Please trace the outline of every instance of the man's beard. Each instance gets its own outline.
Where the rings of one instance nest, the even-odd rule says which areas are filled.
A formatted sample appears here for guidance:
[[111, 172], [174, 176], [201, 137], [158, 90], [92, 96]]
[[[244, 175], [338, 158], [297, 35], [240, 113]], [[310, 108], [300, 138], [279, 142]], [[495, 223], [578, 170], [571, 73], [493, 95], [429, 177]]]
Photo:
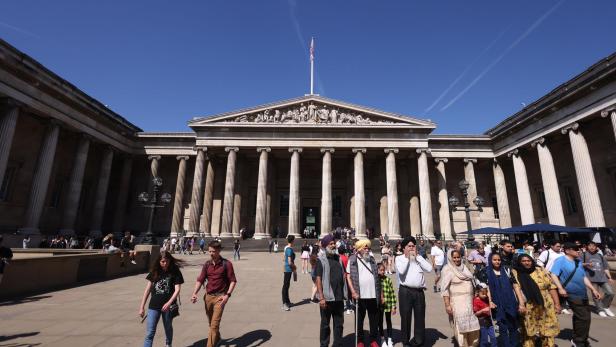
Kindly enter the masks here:
[[368, 252], [361, 254], [361, 256], [364, 261], [368, 261], [370, 260], [370, 256], [369, 252]]
[[325, 248], [326, 254], [328, 256], [338, 255], [337, 254], [337, 250], [335, 249]]

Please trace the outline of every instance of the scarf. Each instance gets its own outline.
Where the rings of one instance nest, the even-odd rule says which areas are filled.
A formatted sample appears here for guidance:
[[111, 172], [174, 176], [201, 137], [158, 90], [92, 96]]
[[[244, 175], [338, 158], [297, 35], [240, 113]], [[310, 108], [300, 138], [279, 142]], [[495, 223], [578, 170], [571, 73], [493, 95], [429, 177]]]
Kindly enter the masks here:
[[452, 255], [455, 249], [450, 249], [447, 253], [447, 259], [448, 261], [446, 266], [449, 267], [453, 274], [460, 279], [466, 281], [471, 280], [474, 278], [472, 273], [470, 271], [465, 265], [463, 259], [462, 260], [460, 265], [456, 266], [453, 260]]
[[496, 276], [492, 264], [492, 259], [496, 254], [490, 254], [488, 265], [487, 267], [488, 283], [493, 302], [497, 305], [496, 312], [496, 320], [501, 321], [506, 320], [508, 316], [513, 318], [517, 317], [517, 305], [518, 305], [511, 282], [511, 280], [504, 267], [501, 265], [500, 272], [500, 276]]
[[[514, 267], [518, 275], [518, 280], [527, 301], [543, 307], [544, 303], [543, 297], [539, 288], [536, 282], [532, 279], [531, 275], [536, 269], [536, 265], [534, 259], [530, 256], [526, 254], [520, 254], [516, 263]], [[531, 268], [527, 269], [521, 263], [522, 258], [529, 258], [531, 261]]]

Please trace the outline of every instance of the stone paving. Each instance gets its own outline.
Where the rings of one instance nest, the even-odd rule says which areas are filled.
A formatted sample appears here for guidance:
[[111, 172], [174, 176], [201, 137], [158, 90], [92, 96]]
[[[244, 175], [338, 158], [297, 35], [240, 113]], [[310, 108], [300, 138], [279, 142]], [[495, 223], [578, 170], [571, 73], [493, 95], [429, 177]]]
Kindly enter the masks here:
[[[0, 347], [57, 346], [142, 346], [145, 327], [137, 316], [138, 307], [145, 283], [145, 275], [137, 275], [30, 297], [20, 300], [0, 303]], [[254, 253], [244, 253], [242, 260], [234, 263], [238, 279], [238, 286], [224, 312], [221, 329], [223, 340], [222, 346], [318, 346], [319, 312], [318, 305], [308, 302], [311, 286], [310, 275], [298, 274], [298, 282], [292, 282], [290, 296], [295, 305], [290, 312], [281, 311], [282, 254]], [[189, 299], [195, 280], [206, 257], [202, 255], [180, 256], [190, 263], [183, 271], [186, 284], [182, 290], [181, 314], [174, 322], [174, 346], [203, 346], [208, 332], [207, 321], [201, 301], [196, 304], [190, 304]], [[451, 334], [441, 298], [427, 290], [427, 346], [452, 346]], [[616, 327], [616, 320], [593, 315], [591, 335], [593, 346], [614, 346], [607, 339], [614, 335], [609, 331]], [[571, 316], [561, 316], [561, 335], [557, 342], [560, 346], [569, 346], [568, 340], [571, 334]], [[345, 346], [351, 346], [353, 339], [353, 315], [345, 315]], [[160, 322], [154, 346], [164, 346], [164, 332]], [[394, 332], [398, 337], [400, 325], [399, 316], [393, 316]], [[230, 252], [223, 252], [223, 256], [231, 256]], [[432, 275], [427, 280], [432, 283]]]

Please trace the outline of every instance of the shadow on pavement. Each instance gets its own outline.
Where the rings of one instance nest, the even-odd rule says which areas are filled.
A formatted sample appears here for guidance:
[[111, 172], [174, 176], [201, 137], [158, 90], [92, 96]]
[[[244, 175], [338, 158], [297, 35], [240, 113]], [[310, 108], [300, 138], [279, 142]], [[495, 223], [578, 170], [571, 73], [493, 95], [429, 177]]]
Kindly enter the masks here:
[[2, 302], [0, 303], [0, 307], [3, 306], [8, 306], [21, 304], [25, 303], [34, 302], [44, 299], [52, 297], [51, 295], [41, 295], [37, 296], [32, 296], [20, 298]]
[[[246, 333], [240, 337], [228, 339], [222, 339], [218, 346], [231, 347], [255, 347], [263, 345], [270, 340], [272, 336], [271, 332], [267, 330], [262, 329], [260, 330], [256, 330]], [[203, 339], [198, 341], [197, 341], [188, 347], [201, 347], [207, 344], [207, 339]]]
[[[448, 337], [438, 330], [433, 328], [425, 328], [425, 337], [424, 346], [432, 346], [436, 344], [440, 339], [448, 339]], [[355, 338], [354, 334], [349, 334], [343, 337], [343, 346], [354, 346]], [[393, 329], [392, 333], [393, 335], [393, 340], [396, 345], [401, 344], [401, 330]], [[365, 343], [368, 343], [369, 331], [365, 328], [364, 335]], [[332, 341], [332, 337], [330, 337], [330, 342]], [[366, 344], [367, 347], [370, 344]]]
[[308, 298], [306, 298], [296, 303], [292, 303], [290, 307], [295, 307], [311, 303], [311, 300]]
[[[12, 335], [0, 335], [0, 342], [3, 342], [18, 338], [29, 337], [34, 336], [39, 334], [39, 332], [31, 332], [29, 333], [23, 333]], [[6, 345], [1, 345], [4, 346]]]

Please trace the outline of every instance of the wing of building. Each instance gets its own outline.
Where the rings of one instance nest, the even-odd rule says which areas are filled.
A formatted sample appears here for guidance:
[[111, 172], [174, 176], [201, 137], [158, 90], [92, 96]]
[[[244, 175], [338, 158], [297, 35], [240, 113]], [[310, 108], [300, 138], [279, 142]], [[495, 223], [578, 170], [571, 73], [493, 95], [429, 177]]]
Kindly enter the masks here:
[[410, 234], [451, 239], [455, 234], [467, 229], [466, 213], [449, 209], [452, 194], [464, 202], [458, 183], [465, 178], [471, 208], [477, 195], [483, 198], [483, 209], [470, 213], [470, 227], [505, 227], [542, 222], [569, 226], [616, 227], [616, 54], [607, 57], [481, 135], [432, 135], [437, 126], [434, 122], [313, 95], [305, 96], [227, 113], [194, 118], [187, 123], [193, 131], [184, 133], [146, 133], [14, 47], [0, 39], [0, 233], [25, 233], [98, 235], [129, 229], [137, 233], [147, 228], [148, 210], [136, 199], [140, 192], [151, 192], [151, 177], [162, 177], [161, 191], [171, 193], [171, 202], [158, 208], [153, 225], [159, 235], [239, 236], [242, 230], [259, 238], [275, 234], [317, 235], [341, 227], [353, 227], [359, 235], [388, 234], [393, 240]]

